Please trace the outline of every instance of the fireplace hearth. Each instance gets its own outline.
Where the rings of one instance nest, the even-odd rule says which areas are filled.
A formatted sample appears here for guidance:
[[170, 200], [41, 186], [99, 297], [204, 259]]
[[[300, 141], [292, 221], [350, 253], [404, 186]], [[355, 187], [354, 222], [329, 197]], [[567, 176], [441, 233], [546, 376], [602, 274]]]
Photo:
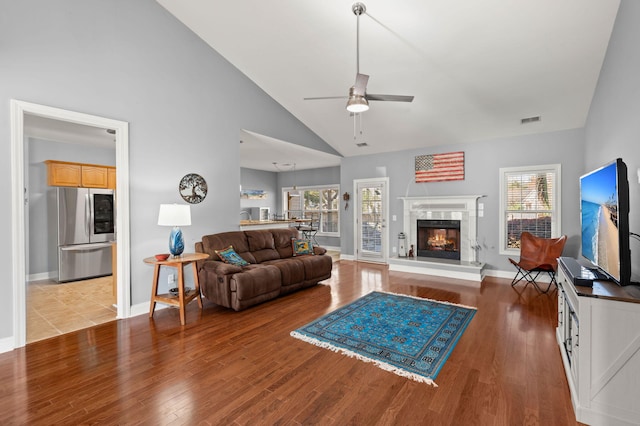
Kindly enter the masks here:
[[417, 219], [417, 255], [420, 257], [428, 257], [442, 259], [447, 259], [460, 260], [460, 220], [441, 220]]

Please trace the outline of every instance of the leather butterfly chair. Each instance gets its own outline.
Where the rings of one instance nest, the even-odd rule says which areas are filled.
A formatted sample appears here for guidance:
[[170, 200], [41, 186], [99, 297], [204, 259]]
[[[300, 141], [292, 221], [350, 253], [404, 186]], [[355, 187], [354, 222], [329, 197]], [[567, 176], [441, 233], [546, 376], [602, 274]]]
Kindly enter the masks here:
[[[509, 257], [509, 261], [517, 268], [517, 272], [511, 284], [513, 286], [524, 279], [528, 284], [531, 283], [542, 293], [547, 293], [553, 284], [557, 286], [555, 276], [557, 265], [557, 258], [561, 256], [567, 239], [566, 235], [556, 238], [545, 238], [537, 237], [528, 232], [522, 232], [521, 237], [520, 260], [517, 262]], [[541, 273], [547, 273], [551, 279], [549, 285], [544, 291], [539, 285], [536, 280]]]

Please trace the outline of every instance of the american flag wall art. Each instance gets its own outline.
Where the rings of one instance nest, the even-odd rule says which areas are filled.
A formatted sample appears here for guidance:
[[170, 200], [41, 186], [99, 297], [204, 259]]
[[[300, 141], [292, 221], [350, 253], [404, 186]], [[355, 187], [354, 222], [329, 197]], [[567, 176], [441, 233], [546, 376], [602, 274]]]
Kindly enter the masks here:
[[425, 182], [447, 181], [464, 180], [464, 151], [438, 154], [419, 155], [415, 157], [415, 179], [416, 183]]

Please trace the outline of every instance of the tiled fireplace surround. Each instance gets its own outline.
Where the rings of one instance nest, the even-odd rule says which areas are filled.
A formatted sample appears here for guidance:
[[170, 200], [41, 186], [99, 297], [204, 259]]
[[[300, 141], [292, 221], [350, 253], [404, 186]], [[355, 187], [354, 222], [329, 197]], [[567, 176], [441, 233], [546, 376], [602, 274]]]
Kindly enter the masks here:
[[413, 244], [415, 249], [417, 240], [417, 219], [433, 219], [460, 220], [460, 260], [437, 259], [431, 258], [402, 258], [396, 257], [389, 259], [389, 269], [393, 270], [427, 274], [461, 279], [473, 281], [479, 284], [484, 275], [484, 264], [476, 263], [474, 246], [477, 240], [478, 199], [483, 195], [468, 195], [464, 196], [416, 197], [400, 197], [404, 202], [403, 221], [403, 231], [407, 238], [407, 249]]

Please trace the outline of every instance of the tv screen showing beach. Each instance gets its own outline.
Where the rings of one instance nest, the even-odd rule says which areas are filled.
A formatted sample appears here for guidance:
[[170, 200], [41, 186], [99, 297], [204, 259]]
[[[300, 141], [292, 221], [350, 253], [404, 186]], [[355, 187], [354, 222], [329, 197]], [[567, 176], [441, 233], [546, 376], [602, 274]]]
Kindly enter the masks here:
[[620, 280], [619, 251], [618, 211], [617, 171], [615, 162], [581, 178], [581, 197], [582, 255], [617, 280]]

